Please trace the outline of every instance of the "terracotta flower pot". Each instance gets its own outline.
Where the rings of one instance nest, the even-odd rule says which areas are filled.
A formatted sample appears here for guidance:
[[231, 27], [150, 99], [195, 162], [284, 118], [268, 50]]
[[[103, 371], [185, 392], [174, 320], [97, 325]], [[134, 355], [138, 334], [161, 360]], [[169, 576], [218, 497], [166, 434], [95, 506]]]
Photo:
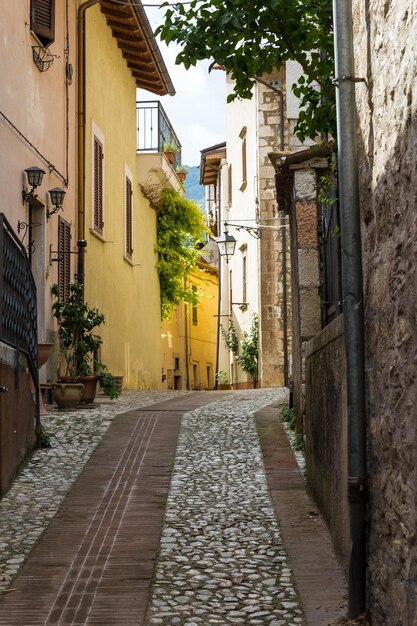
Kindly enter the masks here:
[[184, 182], [186, 178], [186, 173], [184, 172], [179, 171], [177, 172], [176, 173], [178, 178], [180, 182]]
[[171, 151], [166, 151], [164, 152], [170, 164], [173, 164], [175, 160], [175, 153]]
[[79, 382], [83, 384], [84, 388], [81, 398], [81, 403], [85, 404], [89, 403], [93, 403], [94, 399], [95, 399], [97, 387], [98, 377], [94, 375], [89, 376], [83, 376], [78, 378]]
[[78, 407], [84, 387], [83, 383], [63, 383], [58, 382], [53, 384], [52, 387], [54, 399], [60, 411], [69, 411], [74, 410]]
[[43, 366], [48, 360], [51, 354], [54, 344], [52, 343], [41, 343], [39, 344], [38, 345], [38, 366], [39, 368]]

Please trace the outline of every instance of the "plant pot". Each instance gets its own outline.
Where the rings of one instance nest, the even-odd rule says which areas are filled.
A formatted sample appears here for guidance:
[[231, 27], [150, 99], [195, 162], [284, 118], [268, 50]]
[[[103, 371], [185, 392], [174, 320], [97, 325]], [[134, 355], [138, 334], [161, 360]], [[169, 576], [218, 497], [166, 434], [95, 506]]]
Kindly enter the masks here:
[[39, 343], [38, 346], [38, 368], [40, 369], [48, 360], [51, 354], [54, 344], [52, 343]]
[[59, 382], [52, 385], [53, 395], [55, 401], [60, 411], [69, 411], [74, 410], [78, 407], [84, 387], [83, 383], [65, 382], [67, 383]]
[[184, 182], [186, 179], [186, 173], [184, 172], [178, 171], [180, 172], [176, 172], [178, 180], [181, 182]]
[[97, 387], [98, 377], [94, 375], [86, 376], [78, 377], [79, 382], [83, 384], [84, 388], [81, 398], [81, 403], [84, 404], [93, 403], [96, 395], [96, 391]]
[[175, 160], [175, 153], [172, 151], [166, 151], [164, 152], [170, 164], [173, 164]]

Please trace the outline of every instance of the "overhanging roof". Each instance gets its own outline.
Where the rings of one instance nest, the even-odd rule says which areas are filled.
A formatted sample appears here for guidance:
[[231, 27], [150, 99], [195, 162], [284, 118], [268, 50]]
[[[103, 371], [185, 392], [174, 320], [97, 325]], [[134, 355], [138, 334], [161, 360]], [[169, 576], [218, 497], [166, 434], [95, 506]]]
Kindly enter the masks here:
[[200, 184], [208, 185], [216, 183], [218, 176], [221, 160], [226, 157], [226, 142], [224, 142], [201, 150], [200, 173]]
[[138, 87], [159, 95], [175, 95], [175, 90], [162, 57], [147, 17], [140, 0], [134, 0], [134, 4], [129, 0], [123, 0], [128, 4], [118, 4], [109, 0], [100, 0], [101, 10], [106, 17], [107, 22], [130, 69]]

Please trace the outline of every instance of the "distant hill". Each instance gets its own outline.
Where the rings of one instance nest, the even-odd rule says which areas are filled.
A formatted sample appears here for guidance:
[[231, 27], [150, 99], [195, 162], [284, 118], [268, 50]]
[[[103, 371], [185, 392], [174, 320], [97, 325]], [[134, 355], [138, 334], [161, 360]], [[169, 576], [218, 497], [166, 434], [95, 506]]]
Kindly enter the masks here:
[[204, 211], [205, 209], [205, 189], [204, 185], [200, 185], [199, 182], [200, 171], [198, 166], [185, 166], [188, 171], [185, 183], [184, 184], [186, 192], [186, 197], [201, 206]]

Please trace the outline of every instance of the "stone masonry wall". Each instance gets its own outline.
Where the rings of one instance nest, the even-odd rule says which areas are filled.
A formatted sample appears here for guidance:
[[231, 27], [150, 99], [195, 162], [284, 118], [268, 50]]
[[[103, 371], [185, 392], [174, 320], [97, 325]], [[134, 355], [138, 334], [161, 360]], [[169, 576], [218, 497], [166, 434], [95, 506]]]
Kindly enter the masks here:
[[293, 362], [294, 404], [299, 428], [301, 428], [304, 412], [304, 382], [302, 348], [303, 342], [309, 340], [321, 330], [320, 300], [319, 295], [319, 263], [317, 225], [317, 206], [316, 199], [317, 191], [315, 170], [309, 167], [307, 162], [293, 172], [293, 179], [292, 196], [294, 200], [291, 217], [292, 257], [292, 294], [293, 318], [295, 323], [293, 327]]
[[417, 201], [417, 54], [416, 49], [417, 13], [414, 1], [389, 2], [382, 0], [354, 0], [354, 41], [356, 76], [365, 78], [367, 83], [356, 83], [356, 96], [359, 132], [360, 195], [363, 233], [367, 390], [369, 457], [369, 563], [368, 591], [372, 622], [376, 625], [393, 626], [417, 624], [417, 366]]
[[[259, 244], [259, 251], [261, 304], [259, 316], [260, 328], [260, 367], [259, 377], [263, 387], [284, 385], [284, 365], [283, 276], [282, 268], [283, 248], [281, 231], [263, 229]], [[278, 217], [275, 195], [275, 170], [268, 157], [269, 153], [280, 150], [280, 129], [281, 121], [279, 116], [280, 96], [266, 86], [259, 83], [258, 88], [259, 153], [259, 213], [261, 219]], [[283, 90], [285, 102], [285, 70], [268, 77], [278, 88]], [[287, 275], [287, 310], [290, 310], [290, 283]], [[289, 354], [291, 351], [291, 320], [289, 316], [288, 328]], [[289, 243], [287, 238], [287, 262], [288, 272], [290, 267]], [[276, 221], [264, 221], [260, 224], [277, 226], [280, 222]], [[285, 133], [285, 144], [288, 145], [288, 134]]]

